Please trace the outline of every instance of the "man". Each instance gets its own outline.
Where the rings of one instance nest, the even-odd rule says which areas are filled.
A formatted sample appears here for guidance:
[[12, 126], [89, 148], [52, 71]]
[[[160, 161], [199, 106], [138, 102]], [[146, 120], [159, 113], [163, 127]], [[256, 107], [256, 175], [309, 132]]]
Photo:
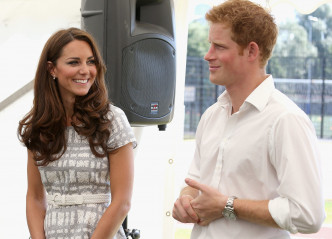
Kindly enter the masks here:
[[229, 0], [213, 8], [205, 15], [210, 24], [209, 36], [210, 48], [204, 58], [209, 62], [210, 80], [213, 84], [225, 86], [226, 90], [218, 99], [216, 103], [206, 110], [201, 119], [196, 132], [196, 151], [186, 180], [187, 186], [182, 189], [179, 197], [174, 204], [173, 217], [182, 223], [195, 223], [191, 236], [192, 239], [211, 239], [215, 238], [248, 239], [290, 238], [290, 233], [313, 233], [319, 230], [325, 218], [321, 184], [322, 178], [315, 131], [309, 118], [289, 99], [274, 87], [272, 76], [266, 74], [265, 67], [275, 44], [278, 32], [273, 18], [268, 12], [258, 5], [246, 0]]

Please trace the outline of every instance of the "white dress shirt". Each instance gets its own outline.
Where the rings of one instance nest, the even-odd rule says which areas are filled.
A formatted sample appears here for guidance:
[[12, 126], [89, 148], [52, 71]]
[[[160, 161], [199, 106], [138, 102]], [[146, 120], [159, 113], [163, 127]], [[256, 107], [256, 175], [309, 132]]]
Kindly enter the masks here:
[[188, 177], [218, 189], [222, 193], [228, 196], [235, 196], [240, 199], [261, 200], [269, 200], [269, 211], [275, 221], [282, 229], [263, 226], [242, 220], [230, 221], [223, 218], [214, 221], [207, 226], [194, 225], [191, 239], [247, 239], [269, 239], [290, 238], [289, 232], [313, 233], [319, 229], [325, 218], [324, 203], [322, 192], [322, 179], [321, 166], [315, 130], [308, 116], [288, 98], [274, 87], [272, 76], [268, 76], [247, 98], [237, 113], [231, 114], [232, 105], [227, 90], [220, 96], [217, 102], [207, 109], [201, 119], [196, 132], [196, 148], [194, 158], [189, 171]]

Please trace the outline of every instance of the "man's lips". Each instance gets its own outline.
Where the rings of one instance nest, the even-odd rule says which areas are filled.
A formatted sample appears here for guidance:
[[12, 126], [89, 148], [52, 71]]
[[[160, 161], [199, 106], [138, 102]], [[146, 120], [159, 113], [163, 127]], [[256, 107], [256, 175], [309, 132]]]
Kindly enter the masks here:
[[215, 71], [221, 67], [219, 66], [209, 65], [209, 70], [211, 71]]

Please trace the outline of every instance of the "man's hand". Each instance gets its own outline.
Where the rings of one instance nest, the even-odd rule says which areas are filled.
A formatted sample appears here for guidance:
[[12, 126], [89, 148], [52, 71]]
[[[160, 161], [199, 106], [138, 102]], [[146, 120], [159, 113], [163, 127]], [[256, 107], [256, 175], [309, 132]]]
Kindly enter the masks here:
[[194, 180], [187, 178], [185, 181], [189, 186], [200, 191], [200, 194], [194, 199], [190, 201], [191, 206], [197, 214], [199, 218], [198, 224], [202, 226], [206, 226], [211, 222], [222, 217], [222, 212], [226, 204], [227, 196], [223, 195], [216, 189], [200, 183]]
[[199, 219], [196, 213], [193, 209], [190, 203], [193, 199], [194, 198], [190, 195], [183, 195], [179, 197], [174, 204], [172, 216], [173, 216], [173, 218], [181, 222], [186, 223], [196, 223], [200, 220]]

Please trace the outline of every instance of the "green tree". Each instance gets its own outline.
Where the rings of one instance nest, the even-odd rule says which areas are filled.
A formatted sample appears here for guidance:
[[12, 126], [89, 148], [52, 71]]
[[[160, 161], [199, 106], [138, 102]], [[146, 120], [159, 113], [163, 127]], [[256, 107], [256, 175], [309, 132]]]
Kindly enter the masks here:
[[270, 60], [267, 70], [268, 72], [273, 74], [277, 78], [307, 78], [308, 72], [307, 74], [308, 57], [317, 57], [317, 50], [315, 46], [308, 41], [307, 33], [305, 28], [296, 22], [288, 22], [282, 23], [279, 27], [279, 33], [276, 45], [273, 52], [273, 56]]
[[324, 4], [315, 11], [309, 15], [297, 14], [298, 23], [305, 28], [308, 34], [308, 38], [311, 43], [316, 46], [318, 50], [318, 56], [320, 57], [324, 56], [326, 52], [330, 47], [326, 43], [326, 39], [332, 37], [332, 33], [326, 29], [332, 29], [332, 12], [330, 6], [326, 4]]
[[[319, 60], [322, 61], [323, 59], [330, 58], [325, 62], [328, 62], [328, 66], [325, 67], [325, 78], [332, 78], [332, 68], [330, 67], [331, 63], [332, 47], [332, 30], [331, 32], [332, 24], [332, 11], [330, 5], [324, 4], [315, 11], [309, 15], [297, 14], [297, 18], [300, 25], [304, 26], [308, 33], [308, 37], [309, 41], [311, 41], [313, 45], [317, 47]], [[317, 77], [322, 77], [322, 62], [318, 65], [317, 65], [315, 70], [319, 76]]]
[[295, 57], [293, 56], [302, 57], [317, 57], [317, 50], [315, 46], [308, 41], [306, 29], [302, 26], [295, 22], [287, 22], [279, 25], [279, 33], [276, 45], [273, 52], [274, 56], [283, 57]]
[[205, 21], [201, 20], [197, 20], [190, 23], [188, 29], [188, 40], [187, 55], [190, 56], [202, 57], [205, 55], [209, 48], [208, 35], [209, 26], [208, 25]]

